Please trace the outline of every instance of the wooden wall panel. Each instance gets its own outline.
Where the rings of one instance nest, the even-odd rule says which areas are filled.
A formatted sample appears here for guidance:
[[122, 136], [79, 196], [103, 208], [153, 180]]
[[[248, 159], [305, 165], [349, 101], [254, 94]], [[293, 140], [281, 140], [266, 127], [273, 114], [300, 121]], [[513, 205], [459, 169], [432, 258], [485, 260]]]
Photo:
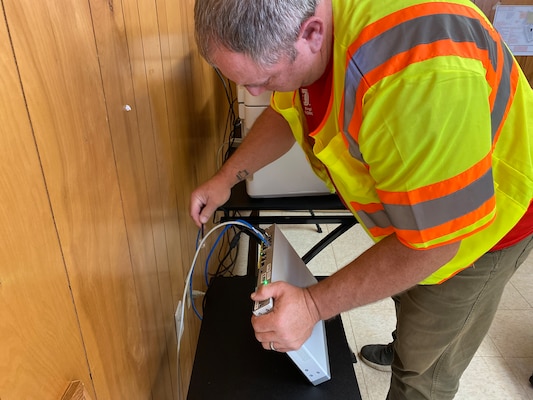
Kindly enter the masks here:
[[[199, 321], [188, 308], [178, 372], [174, 311], [184, 289], [184, 281], [194, 254], [197, 229], [188, 216], [189, 193], [216, 171], [216, 151], [222, 140], [227, 106], [220, 83], [208, 65], [198, 57], [194, 43], [192, 17], [193, 0], [83, 0], [61, 1], [0, 0], [11, 36], [3, 31], [1, 62], [10, 66], [9, 89], [14, 100], [10, 106], [0, 103], [0, 117], [14, 121], [9, 127], [21, 143], [1, 142], [11, 157], [0, 160], [10, 181], [0, 189], [2, 195], [13, 192], [20, 211], [31, 207], [24, 224], [12, 229], [20, 215], [1, 211], [2, 236], [13, 235], [0, 250], [0, 298], [14, 310], [2, 313], [0, 340], [16, 326], [19, 334], [0, 341], [0, 399], [59, 398], [71, 381], [82, 381], [93, 399], [163, 400], [185, 398], [199, 332]], [[24, 257], [54, 265], [43, 282], [33, 263], [19, 271], [13, 269], [22, 250], [32, 240], [43, 241]], [[15, 372], [10, 368], [14, 361], [23, 366], [31, 356], [38, 361], [33, 367]], [[32, 382], [32, 372], [48, 362], [51, 372]], [[43, 316], [37, 329], [18, 315]], [[196, 289], [205, 290], [199, 271], [194, 278]], [[26, 303], [15, 299], [13, 293], [27, 294]], [[39, 227], [40, 238], [34, 238], [29, 227]], [[30, 181], [23, 189], [16, 183]], [[29, 130], [29, 139], [20, 133]], [[12, 112], [15, 105], [23, 111]], [[52, 335], [63, 347], [51, 340]], [[197, 262], [205, 261], [204, 253]]]
[[[153, 398], [173, 399], [173, 381], [170, 367], [175, 367], [175, 362], [170, 363], [172, 357], [167, 344], [175, 346], [175, 334], [173, 320], [173, 309], [168, 258], [162, 211], [157, 155], [154, 148], [153, 132], [146, 90], [146, 75], [138, 72], [139, 67], [144, 70], [142, 51], [137, 58], [134, 50], [142, 45], [134, 35], [128, 35], [128, 28], [139, 25], [137, 19], [126, 23], [120, 2], [112, 4], [93, 0], [91, 6], [97, 45], [101, 68], [102, 79], [122, 198], [132, 265], [137, 293], [143, 335], [146, 339], [146, 347], [153, 350], [147, 353], [146, 367]], [[128, 48], [128, 37], [132, 49]], [[130, 54], [134, 55], [130, 63]]]
[[[183, 263], [183, 275], [187, 275], [194, 252], [196, 229], [191, 223], [188, 211], [189, 197], [192, 190], [216, 171], [216, 152], [222, 141], [227, 105], [223, 92], [223, 88], [212, 69], [198, 56], [194, 42], [193, 29], [193, 0], [184, 0], [177, 2], [170, 0], [157, 0], [157, 6], [161, 36], [161, 48], [163, 64], [164, 86], [168, 113], [169, 135], [169, 144], [173, 157], [173, 167], [178, 203], [178, 219], [181, 225], [187, 223], [195, 235], [182, 235]], [[193, 313], [189, 310], [186, 325], [192, 328], [186, 331], [182, 340], [181, 361], [181, 389], [187, 390], [198, 334], [199, 324]], [[201, 288], [201, 273], [196, 273], [195, 288]], [[200, 259], [197, 265], [202, 265], [206, 257]]]
[[31, 122], [27, 111], [3, 13], [0, 22], [0, 90], [2, 97], [0, 108], [0, 265], [0, 399], [7, 400], [57, 399], [64, 392], [66, 382], [73, 376], [86, 383], [88, 393], [94, 394], [77, 317], [69, 287], [69, 282], [47, 193], [47, 189], [33, 135]]
[[148, 359], [152, 350], [142, 328], [139, 307], [128, 244], [121, 197], [109, 131], [90, 11], [86, 1], [37, 2], [36, 1], [4, 1], [14, 48], [51, 202], [78, 315], [97, 396], [105, 399], [147, 397], [152, 389], [146, 371]]

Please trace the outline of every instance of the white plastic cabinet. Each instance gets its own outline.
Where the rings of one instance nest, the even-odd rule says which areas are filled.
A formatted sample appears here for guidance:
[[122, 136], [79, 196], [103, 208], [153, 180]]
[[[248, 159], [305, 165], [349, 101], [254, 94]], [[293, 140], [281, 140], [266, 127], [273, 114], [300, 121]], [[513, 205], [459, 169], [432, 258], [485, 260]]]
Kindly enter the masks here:
[[[277, 160], [266, 166], [248, 178], [246, 184], [247, 192], [250, 197], [281, 197], [315, 195], [321, 195], [330, 193], [326, 186], [314, 173], [309, 165], [303, 152], [299, 145], [295, 144], [287, 153]], [[270, 103], [270, 92], [265, 92], [259, 96], [253, 96], [242, 87], [238, 87], [239, 115], [243, 122], [243, 136], [245, 136], [257, 118]]]

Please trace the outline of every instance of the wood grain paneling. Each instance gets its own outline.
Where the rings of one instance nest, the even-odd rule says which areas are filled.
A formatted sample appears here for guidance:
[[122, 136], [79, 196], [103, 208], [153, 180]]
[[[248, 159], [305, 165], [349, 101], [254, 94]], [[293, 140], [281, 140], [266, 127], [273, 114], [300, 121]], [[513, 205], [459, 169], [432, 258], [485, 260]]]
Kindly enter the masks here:
[[[187, 390], [199, 328], [199, 321], [188, 308], [178, 374], [174, 315], [195, 250], [196, 230], [188, 214], [189, 193], [216, 170], [216, 151], [222, 139], [227, 106], [215, 74], [197, 54], [192, 33], [192, 0], [88, 0], [58, 1], [0, 0], [6, 18], [1, 35], [1, 67], [8, 72], [0, 78], [2, 92], [9, 94], [0, 105], [2, 137], [2, 209], [0, 224], [2, 237], [9, 237], [0, 249], [0, 298], [3, 302], [0, 337], [0, 399], [58, 399], [70, 381], [83, 381], [89, 396], [94, 399], [162, 400], [184, 398]], [[205, 290], [199, 272], [194, 279], [196, 289]], [[31, 251], [23, 252], [32, 242]], [[203, 253], [198, 262], [206, 261]]]
[[[143, 12], [139, 12], [140, 2], [125, 2], [123, 10], [118, 3], [112, 8], [94, 0], [91, 5], [95, 27], [105, 94], [119, 177], [135, 275], [146, 279], [138, 280], [140, 303], [143, 314], [142, 320], [152, 348], [160, 349], [152, 353], [150, 382], [158, 382], [152, 385], [154, 398], [171, 398], [176, 382], [176, 360], [175, 356], [176, 338], [173, 320], [173, 311], [178, 295], [172, 295], [172, 284], [176, 288], [184, 285], [181, 275], [171, 274], [170, 265], [176, 270], [176, 257], [168, 243], [179, 243], [179, 231], [171, 228], [177, 224], [174, 187], [168, 146], [156, 142], [156, 131], [166, 138], [168, 129], [164, 121], [155, 121], [153, 115], [158, 108], [164, 108], [165, 93], [157, 89], [150, 91], [150, 79], [161, 80], [161, 75], [155, 71], [161, 70], [160, 57], [153, 53], [159, 46], [159, 32], [154, 30], [158, 25], [154, 18], [156, 9], [153, 3]], [[125, 107], [131, 107], [129, 112], [119, 112]], [[149, 25], [143, 33], [142, 24]]]
[[[140, 312], [125, 226], [123, 206], [109, 131], [90, 11], [86, 1], [37, 2], [36, 1], [4, 1], [14, 48], [45, 177], [78, 315], [97, 396], [110, 399], [144, 397], [149, 396], [151, 389], [146, 371], [150, 350], [139, 316]], [[124, 377], [130, 381], [121, 384]]]
[[61, 400], [91, 400], [91, 398], [87, 392], [82, 382], [80, 381], [74, 381], [69, 384], [67, 389], [61, 398]]
[[[0, 22], [0, 86], [2, 97], [0, 114], [0, 241], [0, 398], [8, 400], [58, 399], [72, 375], [90, 383], [89, 371], [75, 308], [69, 287], [69, 282], [52, 212], [47, 193], [47, 189], [33, 135], [32, 126], [26, 107], [3, 13]], [[87, 387], [88, 393], [94, 393], [92, 385]]]

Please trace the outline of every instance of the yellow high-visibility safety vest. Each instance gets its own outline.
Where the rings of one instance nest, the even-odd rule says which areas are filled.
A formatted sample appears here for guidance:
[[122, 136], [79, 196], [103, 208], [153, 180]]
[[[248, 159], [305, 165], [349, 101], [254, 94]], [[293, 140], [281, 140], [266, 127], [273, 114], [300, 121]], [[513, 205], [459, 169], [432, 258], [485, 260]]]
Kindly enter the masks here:
[[461, 240], [460, 250], [453, 259], [420, 284], [440, 283], [468, 266], [490, 249], [516, 224], [527, 209], [533, 196], [533, 91], [512, 55], [492, 26], [471, 1], [434, 2], [407, 0], [333, 0], [334, 26], [333, 83], [326, 117], [316, 131], [310, 133], [314, 143], [307, 140], [298, 92], [273, 92], [271, 104], [289, 123], [296, 139], [304, 150], [316, 174], [335, 190], [376, 242], [393, 233], [406, 245], [421, 250]]

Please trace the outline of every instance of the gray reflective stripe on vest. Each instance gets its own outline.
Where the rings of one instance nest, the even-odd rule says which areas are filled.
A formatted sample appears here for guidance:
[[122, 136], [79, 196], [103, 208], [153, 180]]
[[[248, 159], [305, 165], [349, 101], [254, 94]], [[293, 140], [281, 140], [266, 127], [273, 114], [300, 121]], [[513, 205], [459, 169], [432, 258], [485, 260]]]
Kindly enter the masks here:
[[491, 125], [492, 141], [494, 144], [495, 137], [503, 121], [504, 116], [511, 93], [511, 73], [514, 62], [513, 57], [506, 45], [502, 42], [502, 46], [504, 54], [504, 62], [502, 74], [497, 91], [494, 107], [491, 116]]
[[[371, 213], [360, 211], [357, 212], [364, 224], [370, 229], [374, 227], [386, 228], [392, 225], [397, 229], [402, 230], [423, 230], [435, 227], [460, 217], [476, 210], [480, 205], [491, 199], [494, 195], [492, 170], [489, 170], [481, 177], [466, 187], [449, 195], [411, 205], [394, 205], [383, 203], [384, 210]], [[448, 206], [451, 202], [456, 206], [452, 209]]]
[[[361, 80], [368, 73], [381, 65], [394, 56], [420, 45], [447, 39], [457, 42], [466, 42], [475, 43], [478, 48], [488, 51], [489, 60], [496, 71], [498, 61], [498, 45], [486, 31], [479, 20], [459, 15], [447, 14], [439, 14], [419, 17], [408, 21], [402, 22], [363, 44], [351, 58], [346, 71], [344, 98], [345, 103], [343, 132], [350, 144], [350, 152], [353, 157], [363, 161], [358, 145], [348, 132], [348, 128], [352, 118], [355, 105], [355, 96]], [[504, 55], [504, 67], [502, 79], [500, 80], [494, 108], [492, 114], [492, 133], [493, 139], [502, 121], [510, 94], [510, 73], [513, 64], [511, 55], [506, 46], [502, 44]]]

